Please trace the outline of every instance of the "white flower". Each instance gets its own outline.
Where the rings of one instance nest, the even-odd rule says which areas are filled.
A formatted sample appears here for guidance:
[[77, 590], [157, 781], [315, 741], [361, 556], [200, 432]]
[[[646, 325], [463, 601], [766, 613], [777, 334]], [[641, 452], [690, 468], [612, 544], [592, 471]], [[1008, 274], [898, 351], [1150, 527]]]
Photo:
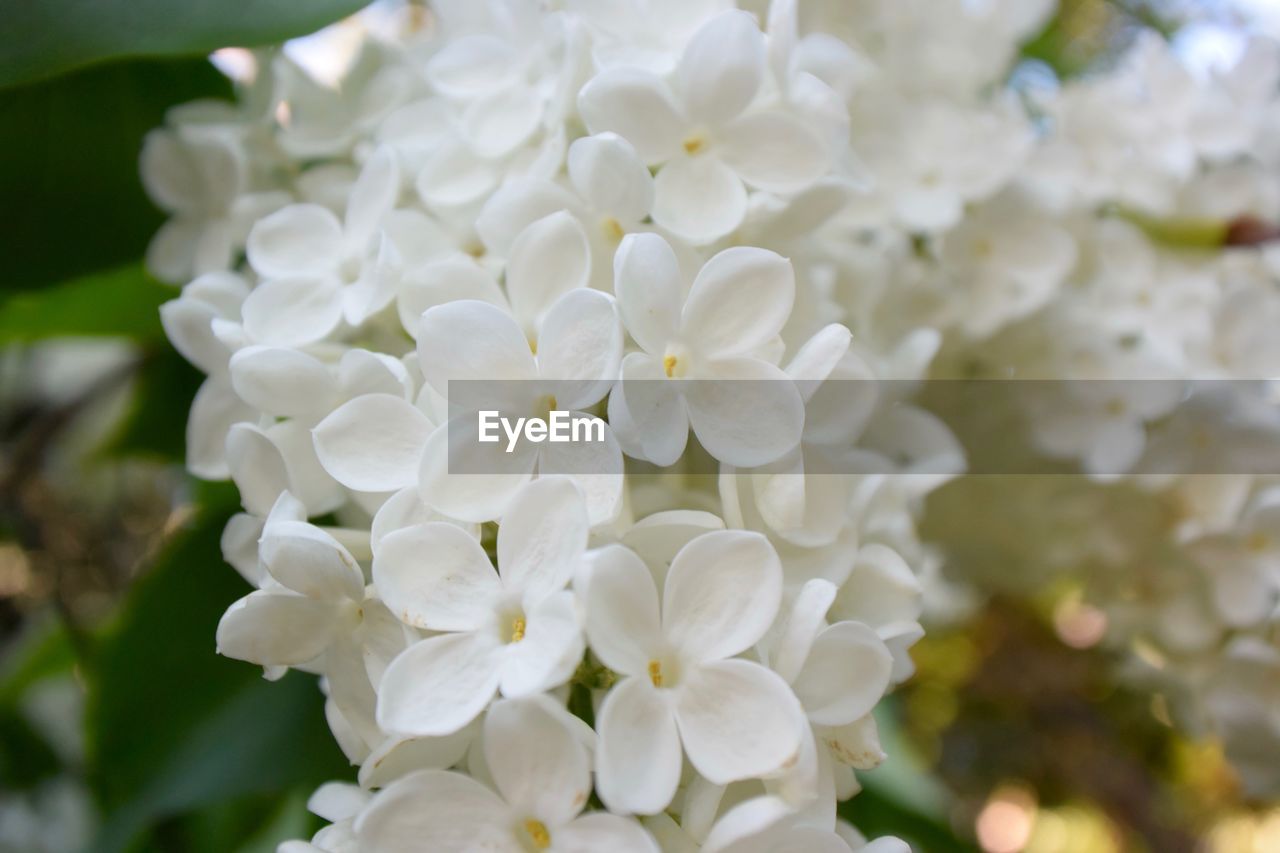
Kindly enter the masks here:
[[827, 141], [804, 121], [781, 109], [749, 110], [762, 86], [766, 68], [765, 39], [751, 15], [738, 9], [724, 12], [704, 24], [687, 44], [670, 86], [652, 73], [633, 68], [609, 68], [592, 79], [579, 93], [579, 108], [591, 133], [612, 131], [627, 139], [649, 165], [663, 164], [655, 177], [654, 222], [696, 245], [709, 243], [732, 232], [743, 220], [748, 202], [744, 183], [770, 192], [793, 193], [805, 188], [821, 177], [833, 160]]
[[502, 309], [480, 301], [460, 300], [433, 307], [422, 316], [417, 352], [425, 381], [443, 396], [448, 396], [450, 381], [463, 383], [450, 402], [464, 413], [434, 430], [423, 453], [420, 478], [423, 500], [448, 516], [470, 521], [487, 521], [501, 514], [515, 493], [537, 470], [573, 476], [585, 492], [592, 521], [597, 523], [616, 515], [621, 494], [622, 455], [611, 429], [605, 429], [604, 441], [561, 443], [518, 442], [509, 454], [501, 443], [478, 442], [477, 410], [496, 410], [508, 417], [547, 416], [548, 410], [567, 410], [576, 416], [607, 394], [617, 375], [623, 336], [612, 297], [580, 287], [562, 295], [545, 314], [533, 346], [518, 322]]
[[456, 853], [481, 849], [517, 853], [534, 850], [556, 853], [594, 853], [607, 850], [622, 853], [659, 853], [656, 844], [634, 820], [606, 813], [581, 814], [591, 789], [590, 756], [571, 728], [566, 712], [543, 698], [498, 700], [489, 710], [484, 722], [483, 749], [494, 789], [460, 773], [426, 770], [406, 777], [385, 788], [358, 817], [355, 830], [362, 851], [369, 853], [408, 853], [420, 850]]
[[636, 233], [625, 238], [615, 258], [615, 287], [623, 323], [643, 352], [628, 354], [622, 364], [622, 380], [609, 399], [609, 418], [627, 454], [670, 466], [683, 453], [690, 425], [703, 446], [716, 458], [734, 465], [753, 466], [774, 460], [795, 446], [801, 437], [804, 415], [800, 393], [786, 373], [759, 356], [775, 342], [790, 313], [794, 297], [794, 274], [788, 261], [767, 250], [739, 246], [720, 252], [703, 266], [686, 295], [676, 255], [660, 236]]
[[499, 526], [496, 573], [479, 542], [454, 525], [437, 522], [402, 529], [383, 537], [373, 561], [373, 580], [392, 613], [411, 626], [445, 633], [421, 640], [395, 659], [382, 678], [378, 701], [378, 721], [386, 731], [408, 735], [444, 735], [457, 731], [481, 713], [499, 689], [508, 698], [538, 693], [566, 682], [581, 659], [584, 647], [572, 593], [565, 589], [586, 546], [588, 523], [581, 494], [570, 480], [547, 476], [525, 486], [517, 493]]
[[585, 626], [592, 651], [602, 662], [623, 677], [606, 696], [598, 715], [597, 790], [612, 811], [653, 814], [668, 806], [679, 782], [682, 751], [700, 774], [717, 785], [777, 772], [798, 754], [801, 740], [802, 710], [784, 680], [754, 661], [734, 658], [756, 643], [772, 623], [780, 603], [782, 576], [776, 552], [760, 534], [742, 531], [717, 531], [697, 537], [677, 553], [665, 581], [661, 605], [650, 572], [634, 553], [622, 546], [610, 546], [595, 554], [584, 579]]

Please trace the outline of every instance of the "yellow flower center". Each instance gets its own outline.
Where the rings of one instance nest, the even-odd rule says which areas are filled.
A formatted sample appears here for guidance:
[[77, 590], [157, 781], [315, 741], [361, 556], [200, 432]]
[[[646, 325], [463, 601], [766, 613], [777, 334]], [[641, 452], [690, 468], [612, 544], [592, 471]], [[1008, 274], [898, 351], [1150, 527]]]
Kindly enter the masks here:
[[678, 363], [678, 358], [674, 355], [666, 355], [663, 360], [663, 367], [665, 374], [668, 378], [672, 378]]
[[705, 138], [699, 135], [694, 135], [684, 140], [682, 146], [688, 155], [694, 155], [701, 151], [705, 146], [706, 142]]
[[663, 687], [663, 678], [661, 662], [655, 659], [648, 662], [648, 673], [653, 686], [658, 687]]
[[522, 616], [518, 616], [513, 619], [511, 629], [510, 642], [514, 643], [520, 641], [524, 638], [526, 630], [526, 619]]
[[625, 230], [617, 219], [613, 217], [606, 217], [602, 219], [600, 226], [605, 237], [615, 242], [620, 241], [625, 234]]
[[1259, 531], [1255, 531], [1247, 539], [1246, 546], [1249, 550], [1256, 553], [1268, 550], [1271, 546], [1271, 539], [1266, 533]]
[[542, 822], [535, 819], [527, 819], [524, 823], [524, 829], [531, 839], [535, 847], [540, 850], [544, 850], [549, 848], [551, 841], [549, 832], [546, 827]]

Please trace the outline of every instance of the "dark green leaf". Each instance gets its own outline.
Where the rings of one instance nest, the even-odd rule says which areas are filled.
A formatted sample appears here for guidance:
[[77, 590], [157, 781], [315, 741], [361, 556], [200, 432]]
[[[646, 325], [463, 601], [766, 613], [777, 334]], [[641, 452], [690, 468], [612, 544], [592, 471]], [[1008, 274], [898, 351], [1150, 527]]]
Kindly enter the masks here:
[[11, 86], [61, 73], [97, 61], [116, 57], [203, 55], [223, 46], [252, 46], [268, 44], [313, 31], [360, 9], [369, 0], [3, 0], [0, 4], [0, 56], [5, 57], [0, 69], [0, 87]]
[[104, 455], [114, 457], [123, 456], [142, 457], [165, 462], [181, 462], [185, 455], [185, 428], [191, 404], [204, 376], [174, 351], [167, 349], [158, 349], [143, 361], [138, 373], [133, 398], [128, 412], [118, 431], [102, 450]]
[[178, 289], [158, 283], [145, 273], [139, 263], [108, 272], [89, 275], [37, 291], [19, 292], [0, 298], [0, 344], [31, 341], [60, 336], [125, 337], [145, 343], [164, 341], [164, 334], [159, 321], [158, 309], [163, 302], [177, 297]]
[[215, 655], [214, 636], [218, 619], [231, 601], [249, 591], [241, 578], [220, 559], [219, 538], [228, 510], [207, 512], [134, 587], [118, 624], [104, 638], [91, 688], [87, 722], [92, 784], [107, 818], [94, 850], [121, 851], [160, 819], [254, 794], [283, 793], [351, 772], [324, 724], [322, 699], [314, 678], [297, 672], [274, 684], [263, 680], [259, 668]]
[[[229, 96], [230, 84], [206, 60], [142, 60], [114, 63], [35, 85], [0, 92], [0, 198], [6, 214], [0, 243], [5, 259], [4, 290], [32, 288], [136, 262], [163, 219], [144, 194], [138, 175], [138, 160], [145, 133], [163, 122], [168, 107], [195, 98]], [[0, 10], [1, 32], [10, 36], [15, 9]], [[45, 8], [45, 1], [20, 0], [21, 9]]]

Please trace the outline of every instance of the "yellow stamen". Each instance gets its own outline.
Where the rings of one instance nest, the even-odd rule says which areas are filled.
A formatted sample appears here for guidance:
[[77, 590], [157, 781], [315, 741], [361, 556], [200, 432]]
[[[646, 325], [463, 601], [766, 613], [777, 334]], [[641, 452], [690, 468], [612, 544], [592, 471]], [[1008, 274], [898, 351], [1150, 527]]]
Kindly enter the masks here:
[[526, 622], [525, 617], [521, 616], [513, 619], [512, 625], [511, 638], [512, 643], [521, 641], [524, 638], [526, 629]]
[[687, 154], [692, 155], [696, 154], [704, 148], [705, 144], [705, 139], [700, 136], [692, 136], [683, 141], [683, 147]]
[[1259, 531], [1255, 531], [1247, 539], [1246, 546], [1249, 550], [1255, 553], [1265, 551], [1271, 547], [1271, 539], [1266, 533]]
[[663, 360], [663, 366], [665, 374], [668, 378], [672, 377], [678, 362], [677, 356], [672, 355], [666, 355]]
[[535, 819], [526, 819], [523, 827], [532, 840], [535, 847], [540, 850], [544, 850], [549, 848], [551, 841], [549, 832], [546, 827], [542, 822]]
[[661, 663], [657, 660], [651, 660], [648, 665], [648, 674], [654, 687], [662, 687], [663, 683], [663, 677]]
[[616, 242], [621, 240], [625, 234], [625, 230], [617, 219], [612, 217], [605, 217], [601, 222], [601, 229], [606, 238]]

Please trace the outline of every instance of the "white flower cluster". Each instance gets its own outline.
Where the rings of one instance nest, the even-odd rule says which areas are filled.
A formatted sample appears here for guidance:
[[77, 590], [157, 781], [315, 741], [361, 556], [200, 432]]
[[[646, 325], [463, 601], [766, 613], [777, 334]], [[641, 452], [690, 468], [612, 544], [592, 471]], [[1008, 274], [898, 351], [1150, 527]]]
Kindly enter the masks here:
[[[1274, 174], [1275, 53], [1258, 44], [1229, 76], [1199, 84], [1158, 45], [1146, 42], [1116, 74], [1017, 99], [1003, 84], [1023, 42], [1046, 20], [1049, 2], [805, 1], [738, 10], [724, 0], [438, 1], [426, 26], [368, 42], [337, 88], [315, 82], [285, 55], [268, 55], [238, 104], [187, 104], [147, 139], [141, 164], [148, 191], [173, 216], [151, 245], [151, 269], [185, 288], [161, 313], [173, 345], [208, 376], [191, 409], [187, 461], [199, 477], [235, 480], [246, 511], [228, 524], [223, 553], [256, 589], [229, 608], [218, 630], [218, 650], [280, 674], [291, 667], [321, 674], [332, 732], [359, 771], [359, 785], [326, 785], [312, 806], [333, 825], [288, 851], [531, 850], [905, 850], [895, 838], [867, 843], [834, 809], [859, 788], [854, 774], [883, 760], [871, 709], [912, 670], [907, 650], [921, 635], [922, 589], [939, 562], [914, 533], [921, 500], [964, 464], [947, 426], [893, 392], [830, 400], [827, 380], [1015, 373], [1053, 378], [1264, 376], [1276, 357], [1277, 275], [1258, 251], [1187, 257], [1159, 247], [1133, 221], [1175, 216], [1276, 218], [1280, 198], [1263, 179]], [[606, 438], [571, 465], [561, 444], [524, 445], [480, 473], [451, 472], [449, 382], [498, 379], [491, 408], [533, 415], [555, 409], [608, 415]], [[1084, 399], [1066, 415], [1031, 406], [1036, 442], [1101, 474], [1129, 471], [1148, 446], [1145, 433], [1180, 401]], [[1279, 561], [1253, 538], [1249, 480], [1206, 511], [1215, 534], [1267, 559], [1244, 558], [1231, 577], [1257, 605], [1231, 623], [1273, 658]], [[1275, 703], [1218, 720], [1280, 737]], [[766, 407], [726, 390], [749, 379], [773, 388]], [[1245, 674], [1226, 688], [1251, 697], [1261, 688]], [[692, 457], [711, 458], [721, 476], [698, 477]]]

